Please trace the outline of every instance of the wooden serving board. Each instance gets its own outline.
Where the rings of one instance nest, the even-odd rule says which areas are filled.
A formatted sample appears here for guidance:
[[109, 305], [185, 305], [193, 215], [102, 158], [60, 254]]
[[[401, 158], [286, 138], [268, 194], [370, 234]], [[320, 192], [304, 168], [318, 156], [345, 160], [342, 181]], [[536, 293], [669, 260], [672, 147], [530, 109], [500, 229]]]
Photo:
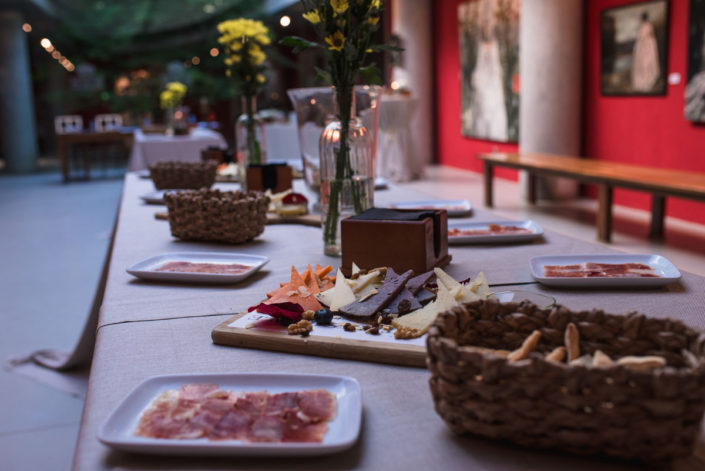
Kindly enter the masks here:
[[254, 327], [246, 328], [256, 322], [256, 319], [267, 319], [267, 315], [243, 312], [217, 325], [212, 331], [212, 340], [216, 344], [319, 356], [418, 367], [426, 367], [426, 355], [425, 336], [412, 340], [395, 340], [392, 332], [381, 332], [380, 336], [367, 334], [360, 330], [353, 332], [345, 332], [342, 327], [346, 320], [336, 320], [337, 326], [331, 327], [322, 327], [314, 324], [314, 329], [307, 338], [296, 335], [290, 335], [284, 330], [263, 329]]

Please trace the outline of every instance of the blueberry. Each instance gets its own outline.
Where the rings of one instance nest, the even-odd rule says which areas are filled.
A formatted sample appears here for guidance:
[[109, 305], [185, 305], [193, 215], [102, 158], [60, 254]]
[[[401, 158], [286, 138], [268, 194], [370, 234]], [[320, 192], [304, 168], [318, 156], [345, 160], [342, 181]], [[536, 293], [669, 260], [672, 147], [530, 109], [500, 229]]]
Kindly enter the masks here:
[[332, 312], [326, 308], [322, 308], [315, 312], [314, 317], [314, 321], [319, 325], [328, 325], [332, 322], [333, 316]]

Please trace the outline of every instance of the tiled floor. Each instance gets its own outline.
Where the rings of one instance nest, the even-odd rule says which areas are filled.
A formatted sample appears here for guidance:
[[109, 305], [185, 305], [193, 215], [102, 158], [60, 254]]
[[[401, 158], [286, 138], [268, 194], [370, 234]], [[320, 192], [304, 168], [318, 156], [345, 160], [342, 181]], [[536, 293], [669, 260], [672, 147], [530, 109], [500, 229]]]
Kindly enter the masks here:
[[[108, 243], [122, 185], [122, 179], [100, 180], [63, 184], [57, 172], [26, 176], [0, 177], [0, 326], [0, 361], [4, 362], [8, 357], [46, 347], [72, 349], [88, 313]], [[83, 404], [81, 400], [19, 375], [0, 369], [0, 468], [4, 471], [47, 470], [66, 470], [70, 467]]]
[[[97, 180], [63, 185], [57, 172], [30, 176], [0, 177], [0, 342], [0, 360], [5, 360], [8, 356], [46, 347], [72, 348], [89, 310], [105, 252], [121, 188], [121, 180]], [[82, 401], [21, 376], [0, 369], [0, 470], [9, 471], [69, 469], [81, 414]], [[662, 253], [681, 268], [705, 276], [705, 227], [668, 219], [666, 244], [651, 244], [646, 239], [648, 214], [617, 207], [613, 247], [630, 252]], [[520, 202], [518, 184], [497, 179], [495, 212], [502, 216], [518, 219], [531, 218], [544, 227], [590, 241], [595, 241], [594, 217], [595, 203], [586, 201], [530, 207]], [[442, 194], [428, 195], [440, 198], [467, 198], [476, 206], [482, 206], [482, 176], [464, 171], [460, 176], [447, 179]], [[422, 192], [429, 188], [422, 180], [411, 184]], [[430, 173], [444, 173], [444, 169], [432, 169]]]

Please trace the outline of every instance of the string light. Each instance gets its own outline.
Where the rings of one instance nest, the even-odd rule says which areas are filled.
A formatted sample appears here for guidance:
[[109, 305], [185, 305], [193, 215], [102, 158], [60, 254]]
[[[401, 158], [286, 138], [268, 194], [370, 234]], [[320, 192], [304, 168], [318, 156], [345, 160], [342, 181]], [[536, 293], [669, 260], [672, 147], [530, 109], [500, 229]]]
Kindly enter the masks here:
[[213, 57], [215, 57], [219, 55], [219, 51], [218, 49], [214, 47], [215, 48], [210, 49], [210, 55]]
[[285, 15], [280, 18], [280, 25], [283, 27], [287, 27], [291, 24], [291, 20], [289, 16]]
[[200, 58], [198, 56], [194, 56], [191, 61], [193, 64], [194, 65], [198, 65], [200, 62]]
[[22, 26], [22, 30], [26, 33], [28, 33], [32, 31], [32, 28], [30, 24], [28, 23], [24, 23]]
[[74, 64], [67, 58], [62, 55], [59, 50], [54, 47], [51, 42], [48, 38], [42, 38], [40, 41], [40, 45], [50, 54], [52, 58], [56, 59], [67, 71], [71, 72], [75, 70]]

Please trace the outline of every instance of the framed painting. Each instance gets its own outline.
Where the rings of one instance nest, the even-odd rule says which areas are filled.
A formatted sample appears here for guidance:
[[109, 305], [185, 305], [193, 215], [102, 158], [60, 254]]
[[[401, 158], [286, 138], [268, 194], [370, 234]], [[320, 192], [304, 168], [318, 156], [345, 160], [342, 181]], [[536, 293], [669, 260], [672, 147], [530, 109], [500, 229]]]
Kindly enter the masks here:
[[685, 116], [687, 120], [700, 123], [705, 123], [705, 0], [690, 0], [689, 26], [688, 71], [686, 88], [685, 93]]
[[601, 91], [603, 95], [662, 95], [666, 94], [667, 78], [668, 35], [668, 0], [651, 0], [603, 10], [600, 15], [601, 57]]
[[461, 128], [463, 136], [502, 142], [517, 142], [519, 134], [519, 30], [520, 0], [474, 0], [459, 5], [458, 13], [461, 84]]

